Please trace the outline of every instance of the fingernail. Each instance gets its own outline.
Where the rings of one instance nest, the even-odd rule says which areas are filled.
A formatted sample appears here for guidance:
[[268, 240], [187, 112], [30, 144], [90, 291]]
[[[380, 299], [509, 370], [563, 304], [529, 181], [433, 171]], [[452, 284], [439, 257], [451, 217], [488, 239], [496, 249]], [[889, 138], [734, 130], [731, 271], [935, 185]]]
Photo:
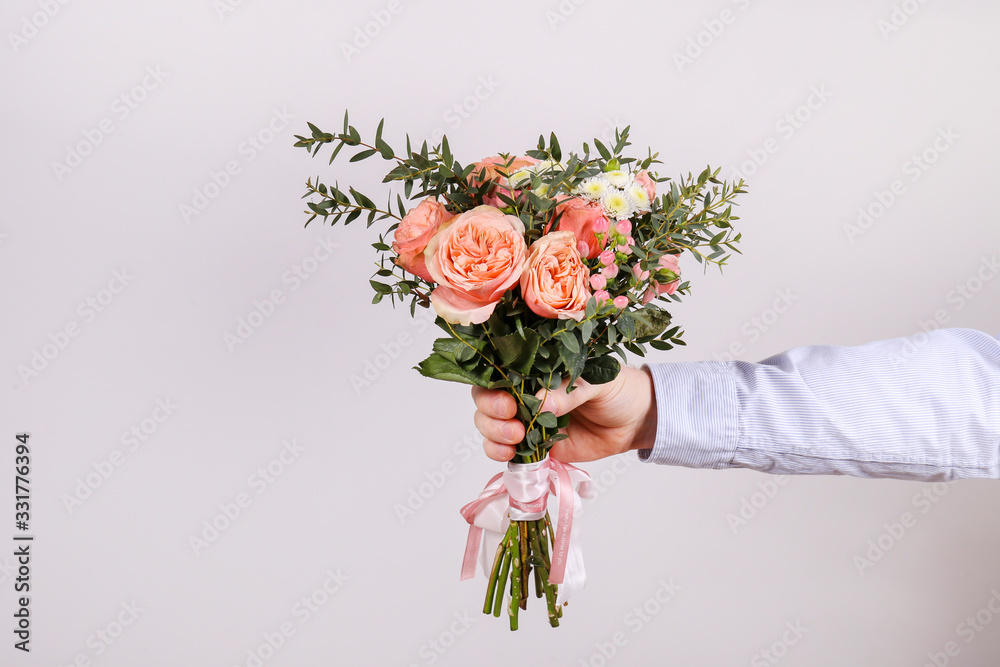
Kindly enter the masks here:
[[494, 407], [495, 411], [498, 416], [505, 416], [509, 410], [507, 410], [508, 404], [502, 397], [495, 399], [494, 403]]
[[502, 427], [501, 431], [504, 438], [509, 441], [513, 441], [517, 439], [516, 436], [515, 428], [513, 424], [506, 424]]

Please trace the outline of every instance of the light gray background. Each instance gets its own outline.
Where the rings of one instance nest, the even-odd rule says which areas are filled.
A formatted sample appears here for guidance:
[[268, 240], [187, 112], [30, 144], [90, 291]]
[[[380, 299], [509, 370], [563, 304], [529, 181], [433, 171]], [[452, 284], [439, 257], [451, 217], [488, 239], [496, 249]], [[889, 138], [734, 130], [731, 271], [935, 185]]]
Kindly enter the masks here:
[[[949, 665], [992, 665], [1000, 651], [1000, 619], [969, 634], [958, 624], [985, 608], [1000, 585], [1000, 487], [984, 479], [947, 486], [829, 477], [782, 479], [747, 471], [716, 472], [646, 466], [631, 457], [584, 466], [602, 484], [583, 521], [589, 586], [567, 609], [562, 628], [551, 630], [534, 598], [516, 634], [480, 612], [484, 583], [457, 581], [467, 527], [457, 512], [500, 467], [481, 455], [467, 387], [422, 379], [411, 367], [428, 353], [434, 329], [387, 305], [369, 305], [373, 228], [304, 226], [299, 197], [310, 174], [380, 194], [381, 161], [329, 168], [290, 145], [308, 121], [336, 130], [346, 109], [369, 136], [383, 115], [390, 144], [446, 130], [461, 161], [532, 147], [539, 132], [557, 131], [565, 148], [631, 123], [636, 151], [660, 150], [668, 176], [720, 165], [726, 177], [769, 146], [739, 210], [746, 242], [724, 275], [682, 263], [694, 294], [673, 312], [687, 332], [688, 348], [651, 356], [658, 363], [736, 357], [755, 361], [799, 344], [854, 344], [917, 332], [934, 322], [1000, 333], [1000, 282], [985, 264], [1000, 248], [995, 197], [1000, 9], [992, 2], [603, 2], [238, 2], [123, 3], [10, 0], [0, 12], [3, 166], [0, 194], [0, 372], [0, 540], [11, 545], [14, 433], [28, 430], [33, 448], [33, 653], [12, 650], [12, 547], [0, 546], [0, 663], [22, 665], [252, 665], [263, 644], [266, 665], [773, 664], [760, 651], [773, 649], [783, 665], [918, 666], [956, 641]], [[210, 545], [196, 552], [189, 542], [242, 493], [251, 500]], [[234, 347], [225, 338], [276, 289], [283, 299], [247, 340]], [[231, 160], [240, 172], [187, 222], [181, 212]], [[54, 166], [103, 124], [114, 129], [67, 175]], [[901, 195], [859, 236], [847, 229], [897, 181]], [[268, 484], [256, 477], [292, 439], [302, 451]], [[264, 642], [284, 624], [294, 632], [272, 656]], [[935, 161], [913, 181], [911, 158], [926, 151]], [[150, 434], [132, 452], [121, 434], [144, 426]], [[888, 529], [907, 511], [916, 521], [897, 540]], [[312, 595], [325, 602], [305, 619], [294, 605]], [[761, 505], [745, 525], [730, 527], [744, 503]], [[890, 548], [859, 573], [871, 541]], [[37, 375], [23, 375], [36, 352], [51, 357]], [[79, 505], [66, 503], [89, 478], [96, 487]], [[130, 626], [119, 628], [124, 603], [142, 608]], [[162, 423], [152, 422], [159, 399], [177, 406]], [[397, 509], [422, 492], [423, 506], [401, 518]], [[669, 603], [656, 600], [663, 582], [681, 587]], [[324, 262], [314, 256], [324, 239], [339, 245]], [[342, 579], [339, 591], [322, 592], [330, 571]], [[791, 135], [782, 119], [797, 112], [804, 120]], [[289, 272], [302, 266], [315, 271], [297, 285]], [[351, 386], [369, 365], [370, 386]], [[88, 298], [106, 302], [91, 317]]]

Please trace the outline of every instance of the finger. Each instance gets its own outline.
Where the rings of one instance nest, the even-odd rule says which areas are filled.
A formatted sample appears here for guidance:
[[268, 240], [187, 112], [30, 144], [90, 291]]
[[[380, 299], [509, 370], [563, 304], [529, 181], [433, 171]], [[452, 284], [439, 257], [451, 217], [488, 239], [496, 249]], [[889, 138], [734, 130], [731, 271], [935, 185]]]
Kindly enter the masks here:
[[489, 390], [473, 385], [472, 394], [476, 407], [490, 417], [498, 419], [512, 419], [516, 415], [517, 407], [514, 398], [506, 392], [499, 390]]
[[504, 462], [508, 461], [514, 457], [517, 449], [512, 445], [497, 443], [487, 438], [483, 442], [484, 451], [489, 458], [500, 462]]
[[508, 419], [495, 419], [478, 409], [474, 415], [474, 422], [477, 428], [483, 436], [495, 442], [511, 445], [519, 443], [524, 437], [524, 427], [519, 421]]
[[569, 379], [565, 378], [557, 389], [548, 391], [547, 395], [544, 389], [536, 393], [537, 398], [545, 398], [541, 410], [551, 412], [558, 416], [566, 414], [599, 395], [603, 390], [603, 385], [593, 385], [581, 379], [577, 379], [575, 384], [576, 388], [567, 394], [566, 390], [569, 384]]

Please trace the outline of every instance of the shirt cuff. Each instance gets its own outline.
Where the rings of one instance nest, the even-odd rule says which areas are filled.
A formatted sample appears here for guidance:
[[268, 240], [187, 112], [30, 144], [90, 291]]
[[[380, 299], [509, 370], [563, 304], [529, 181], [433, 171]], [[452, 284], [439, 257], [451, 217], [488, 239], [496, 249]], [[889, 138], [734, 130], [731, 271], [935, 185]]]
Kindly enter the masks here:
[[643, 364], [641, 368], [650, 373], [653, 380], [657, 413], [657, 429], [653, 449], [638, 449], [639, 460], [647, 462], [696, 468], [728, 468], [735, 456], [739, 432], [739, 412], [736, 381], [727, 362], [706, 362]]

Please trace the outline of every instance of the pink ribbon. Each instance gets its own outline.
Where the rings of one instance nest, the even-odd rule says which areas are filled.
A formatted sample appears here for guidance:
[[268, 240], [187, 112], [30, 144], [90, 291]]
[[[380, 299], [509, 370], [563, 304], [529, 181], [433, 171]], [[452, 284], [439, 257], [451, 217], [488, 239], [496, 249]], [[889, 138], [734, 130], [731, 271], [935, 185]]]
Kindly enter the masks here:
[[563, 584], [571, 549], [572, 526], [577, 502], [573, 478], [577, 478], [583, 497], [590, 496], [589, 474], [579, 468], [547, 457], [539, 464], [509, 464], [507, 472], [494, 475], [476, 499], [463, 507], [460, 512], [470, 525], [461, 574], [462, 580], [474, 577], [483, 539], [483, 527], [479, 524], [489, 520], [484, 514], [500, 510], [518, 520], [531, 520], [543, 517], [546, 510], [549, 493], [555, 493], [558, 498], [558, 520], [548, 580], [556, 584]]

